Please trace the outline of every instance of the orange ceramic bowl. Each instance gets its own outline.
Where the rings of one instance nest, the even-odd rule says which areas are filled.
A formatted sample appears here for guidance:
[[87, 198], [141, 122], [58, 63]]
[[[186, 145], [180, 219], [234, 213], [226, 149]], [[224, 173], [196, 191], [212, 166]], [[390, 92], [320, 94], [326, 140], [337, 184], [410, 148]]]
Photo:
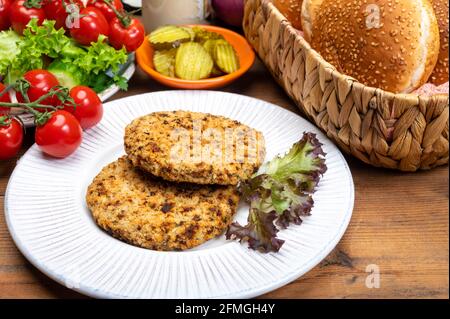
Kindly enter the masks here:
[[170, 87], [181, 89], [212, 89], [221, 87], [227, 85], [242, 76], [253, 65], [255, 58], [255, 53], [245, 38], [238, 34], [230, 30], [214, 26], [204, 25], [188, 25], [191, 27], [197, 26], [222, 35], [234, 48], [240, 60], [240, 68], [235, 72], [223, 76], [199, 80], [185, 80], [177, 78], [168, 77], [159, 73], [154, 69], [153, 60], [153, 53], [154, 51], [147, 38], [136, 52], [136, 56], [138, 64], [142, 69], [154, 79], [159, 82]]

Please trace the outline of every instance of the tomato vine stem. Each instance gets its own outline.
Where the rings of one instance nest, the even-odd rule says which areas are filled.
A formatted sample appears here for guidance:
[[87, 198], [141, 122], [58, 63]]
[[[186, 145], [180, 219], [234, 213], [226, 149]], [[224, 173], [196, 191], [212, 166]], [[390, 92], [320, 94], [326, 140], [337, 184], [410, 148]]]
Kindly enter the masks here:
[[131, 17], [127, 14], [125, 10], [122, 10], [121, 12], [114, 7], [111, 0], [103, 0], [115, 14], [116, 16], [119, 20], [121, 24], [124, 28], [128, 28], [130, 25], [132, 21], [131, 22]]
[[[29, 87], [29, 82], [23, 79], [19, 79], [14, 85], [10, 85], [0, 92], [0, 97], [8, 93], [9, 90], [13, 88], [23, 96], [25, 102], [0, 102], [0, 107], [11, 108], [20, 108], [34, 116], [36, 125], [41, 125], [45, 124], [53, 112], [63, 108], [66, 106], [72, 106], [76, 109], [76, 104], [70, 96], [68, 89], [61, 86], [55, 86], [47, 93], [41, 96], [33, 102], [30, 102], [27, 92]], [[62, 104], [61, 106], [47, 105], [40, 103], [50, 97], [56, 96], [60, 100]], [[38, 111], [37, 109], [43, 109], [46, 111], [42, 112]]]

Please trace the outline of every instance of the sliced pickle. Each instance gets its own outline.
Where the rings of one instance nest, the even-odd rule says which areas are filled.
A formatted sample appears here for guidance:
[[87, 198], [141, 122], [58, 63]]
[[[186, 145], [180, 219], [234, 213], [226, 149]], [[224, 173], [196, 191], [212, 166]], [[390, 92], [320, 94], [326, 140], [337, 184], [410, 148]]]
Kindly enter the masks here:
[[212, 70], [211, 72], [211, 76], [216, 77], [224, 75], [225, 73], [221, 70], [215, 65], [214, 65]]
[[208, 31], [200, 27], [193, 27], [192, 30], [194, 31], [195, 35], [195, 41], [201, 43], [203, 43], [207, 41], [208, 40], [214, 40], [223, 39], [223, 36], [217, 33]]
[[[207, 52], [211, 55], [212, 58], [214, 58], [214, 53], [215, 47], [217, 43], [221, 43], [223, 42], [227, 43], [226, 41], [221, 39], [217, 40], [214, 40], [210, 39], [203, 43], [203, 46]], [[215, 63], [214, 66], [211, 72], [211, 75], [214, 76], [220, 76], [224, 74], [225, 73], [221, 71]]]
[[191, 27], [180, 27], [184, 30], [188, 33], [189, 33], [190, 37], [190, 41], [195, 41], [195, 37], [196, 35], [194, 31]]
[[175, 70], [176, 76], [182, 79], [189, 80], [198, 80], [203, 79], [209, 77], [213, 68], [214, 64], [212, 57], [208, 53], [200, 44], [193, 42], [187, 42], [189, 43], [184, 43], [179, 47], [176, 55]]
[[168, 50], [155, 51], [153, 58], [153, 60], [154, 66], [156, 71], [166, 76], [173, 77], [175, 77], [175, 59], [177, 51], [177, 50], [178, 49], [175, 48]]
[[233, 47], [227, 42], [225, 43], [221, 42], [216, 44], [214, 50], [214, 60], [217, 66], [224, 72], [229, 74], [234, 72], [239, 69], [239, 60]]
[[205, 41], [203, 44], [203, 46], [208, 53], [213, 57], [214, 53], [214, 50], [216, 43], [217, 40], [213, 40], [212, 39]]
[[152, 45], [157, 49], [168, 49], [172, 47], [178, 47], [181, 43], [186, 42], [191, 40], [191, 34], [186, 30], [176, 26], [172, 26], [170, 25], [168, 26], [161, 27], [152, 32], [149, 36], [149, 40]]
[[155, 50], [153, 60], [154, 66], [156, 71], [164, 75], [189, 80], [198, 80], [206, 78], [219, 76], [239, 70], [239, 60], [233, 47], [220, 34], [208, 31], [200, 27], [190, 27], [169, 25], [157, 29], [150, 34], [148, 38]]

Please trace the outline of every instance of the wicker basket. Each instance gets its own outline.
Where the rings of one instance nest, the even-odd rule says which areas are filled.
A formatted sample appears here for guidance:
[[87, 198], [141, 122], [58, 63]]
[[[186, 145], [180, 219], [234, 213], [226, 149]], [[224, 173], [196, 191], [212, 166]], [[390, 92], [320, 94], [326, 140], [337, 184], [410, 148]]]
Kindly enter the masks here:
[[276, 79], [303, 112], [345, 151], [352, 154], [361, 160], [375, 166], [410, 171], [429, 168], [448, 163], [449, 141], [449, 100], [448, 95], [437, 95], [430, 98], [420, 97], [416, 95], [394, 94], [378, 89], [365, 86], [354, 79], [340, 73], [317, 53], [310, 46], [275, 7], [270, 0], [247, 0], [245, 5], [244, 30], [247, 38]]

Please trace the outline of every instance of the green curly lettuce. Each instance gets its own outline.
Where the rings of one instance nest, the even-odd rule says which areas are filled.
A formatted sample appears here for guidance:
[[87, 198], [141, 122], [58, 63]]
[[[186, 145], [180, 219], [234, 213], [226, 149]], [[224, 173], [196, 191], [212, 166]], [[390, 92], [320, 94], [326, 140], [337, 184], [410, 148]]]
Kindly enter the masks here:
[[13, 61], [20, 52], [18, 44], [21, 40], [17, 33], [13, 31], [2, 31], [0, 34], [0, 75], [6, 75]]
[[71, 41], [69, 37], [65, 35], [65, 31], [63, 28], [55, 29], [55, 21], [51, 20], [44, 20], [42, 25], [38, 25], [37, 19], [32, 19], [24, 30], [23, 33], [23, 41], [21, 45], [22, 51], [32, 49], [34, 49], [42, 55], [45, 55], [51, 58], [58, 58], [63, 48]]
[[[3, 57], [3, 51], [1, 41], [0, 44], [0, 74], [7, 74], [6, 78], [8, 83], [13, 83], [25, 73], [30, 70], [45, 68], [48, 59], [61, 61], [59, 63], [70, 65], [72, 69], [76, 69], [80, 78], [87, 79], [85, 85], [95, 84], [96, 91], [101, 91], [112, 84], [116, 84], [122, 88], [126, 88], [126, 81], [119, 73], [121, 65], [127, 61], [128, 57], [125, 49], [117, 50], [108, 44], [105, 36], [101, 35], [97, 42], [93, 42], [90, 46], [86, 47], [78, 45], [75, 41], [67, 36], [63, 28], [56, 30], [54, 21], [50, 20], [44, 20], [43, 24], [38, 26], [37, 19], [32, 19], [27, 26], [22, 37], [17, 42], [13, 36], [14, 31], [7, 31], [12, 33], [0, 32], [0, 40], [3, 34], [5, 46], [9, 47], [10, 43], [16, 43], [16, 48], [12, 45], [10, 50], [14, 49], [14, 54], [8, 54], [8, 57]], [[95, 79], [100, 76], [106, 73], [110, 76], [104, 79], [100, 82]]]
[[69, 43], [65, 48], [63, 48], [61, 61], [65, 63], [70, 64], [84, 74], [83, 76], [86, 80], [85, 84], [93, 88], [95, 92], [99, 93], [114, 84], [118, 85], [120, 89], [127, 90], [127, 81], [120, 73], [120, 69], [123, 64], [127, 62], [128, 56], [125, 49], [117, 50], [107, 44], [103, 35], [101, 35], [96, 42], [92, 43], [90, 47], [79, 47], [73, 42]]
[[322, 145], [313, 133], [304, 133], [302, 138], [299, 142], [295, 143], [286, 155], [277, 157], [264, 165], [257, 174], [247, 181], [243, 182], [239, 187], [242, 197], [250, 205], [250, 209], [247, 226], [243, 226], [235, 222], [230, 225], [226, 234], [227, 239], [237, 239], [248, 242], [250, 248], [264, 252], [278, 251], [285, 242], [277, 238], [278, 228], [286, 228], [292, 223], [298, 225], [302, 223], [302, 217], [309, 215], [314, 203], [312, 196], [319, 182], [320, 178], [327, 170], [325, 163], [325, 154], [322, 149]]
[[106, 36], [100, 35], [97, 42], [93, 42], [87, 49], [84, 55], [81, 55], [72, 61], [72, 62], [87, 73], [97, 74], [107, 72], [105, 71], [109, 70], [113, 73], [119, 72], [119, 66], [127, 61], [128, 57], [126, 50], [123, 47], [121, 50], [117, 50], [106, 43]]
[[10, 69], [8, 73], [8, 82], [13, 82], [27, 71], [35, 69], [40, 69], [44, 68], [44, 57], [54, 58], [52, 59], [58, 58], [62, 50], [71, 40], [65, 35], [64, 29], [56, 30], [54, 26], [55, 21], [49, 20], [44, 20], [43, 24], [38, 26], [37, 19], [32, 19], [29, 23], [24, 31], [23, 36], [18, 44], [18, 49], [20, 53], [16, 55], [10, 65]]

